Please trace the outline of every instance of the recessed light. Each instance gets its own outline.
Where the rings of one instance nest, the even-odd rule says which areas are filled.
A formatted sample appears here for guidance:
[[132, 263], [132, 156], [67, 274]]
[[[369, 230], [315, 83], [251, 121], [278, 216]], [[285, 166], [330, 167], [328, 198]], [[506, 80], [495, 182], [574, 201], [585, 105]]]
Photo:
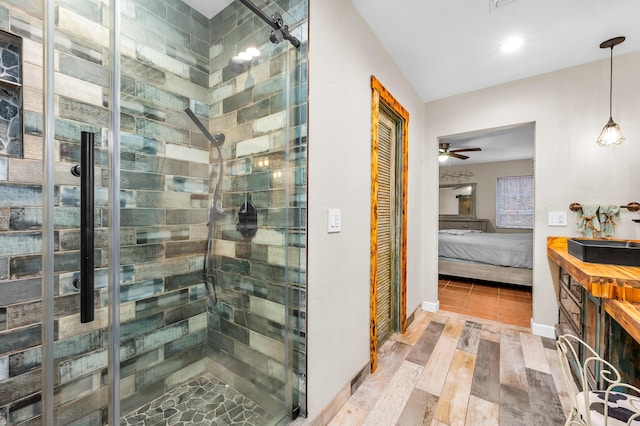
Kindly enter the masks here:
[[510, 53], [515, 51], [519, 49], [523, 44], [523, 39], [520, 37], [515, 36], [508, 39], [503, 43], [500, 46], [500, 50], [505, 53]]

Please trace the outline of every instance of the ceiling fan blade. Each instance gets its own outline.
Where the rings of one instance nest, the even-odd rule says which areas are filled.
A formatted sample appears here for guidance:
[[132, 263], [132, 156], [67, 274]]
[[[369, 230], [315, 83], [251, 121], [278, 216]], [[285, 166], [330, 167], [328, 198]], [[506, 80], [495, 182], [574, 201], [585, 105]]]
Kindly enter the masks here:
[[449, 151], [448, 154], [449, 156], [464, 160], [469, 158], [468, 156], [460, 154], [454, 153], [456, 152]]
[[463, 152], [476, 151], [480, 151], [483, 149], [479, 148], [464, 148], [462, 149], [451, 150], [448, 152], [454, 152], [452, 153], [459, 152]]

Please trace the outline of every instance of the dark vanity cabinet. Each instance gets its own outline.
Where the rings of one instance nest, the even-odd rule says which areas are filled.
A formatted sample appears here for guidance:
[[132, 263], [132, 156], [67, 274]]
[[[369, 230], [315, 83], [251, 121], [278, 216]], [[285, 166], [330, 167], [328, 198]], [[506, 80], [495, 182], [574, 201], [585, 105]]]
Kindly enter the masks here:
[[[618, 369], [622, 376], [623, 381], [640, 387], [640, 289], [640, 268], [634, 267], [585, 263], [568, 254], [565, 237], [548, 237], [547, 256], [559, 266], [558, 285], [558, 323], [556, 327], [556, 334], [573, 334], [581, 339]], [[590, 371], [591, 381], [600, 376], [597, 371]], [[579, 358], [583, 360], [590, 355], [583, 353], [578, 353]], [[574, 375], [577, 370], [574, 365]]]
[[570, 276], [567, 272], [560, 268], [559, 287], [559, 322], [558, 327], [559, 334], [572, 334], [582, 338], [582, 326], [581, 322], [583, 302], [583, 289], [581, 285]]
[[[599, 354], [603, 356], [605, 351], [604, 314], [604, 307], [601, 299], [590, 294], [578, 281], [562, 268], [560, 268], [559, 283], [559, 320], [556, 330], [557, 334], [572, 334], [584, 341]], [[583, 361], [591, 354], [578, 353], [579, 358]], [[591, 370], [591, 379], [595, 380], [597, 372]], [[577, 375], [577, 370], [574, 365], [574, 375]], [[581, 348], [576, 345], [576, 351]]]
[[605, 317], [605, 335], [607, 336], [604, 357], [608, 360], [620, 371], [623, 381], [640, 388], [640, 345], [629, 332], [622, 327], [622, 326], [608, 314]]

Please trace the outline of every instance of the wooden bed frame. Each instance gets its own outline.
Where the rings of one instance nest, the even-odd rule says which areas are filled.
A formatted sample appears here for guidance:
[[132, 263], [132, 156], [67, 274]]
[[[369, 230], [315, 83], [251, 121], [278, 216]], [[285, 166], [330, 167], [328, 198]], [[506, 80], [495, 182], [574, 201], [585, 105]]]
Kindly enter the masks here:
[[[439, 259], [438, 268], [439, 275], [451, 276], [518, 285], [527, 286], [531, 287], [533, 282], [532, 275], [532, 269], [498, 266], [489, 264], [454, 261]], [[439, 229], [478, 229], [487, 232], [487, 219], [455, 218], [441, 216], [439, 222]]]
[[451, 261], [439, 259], [438, 266], [438, 271], [439, 275], [468, 278], [489, 281], [519, 285], [528, 286], [532, 286], [532, 269], [498, 266], [494, 265], [455, 261]]

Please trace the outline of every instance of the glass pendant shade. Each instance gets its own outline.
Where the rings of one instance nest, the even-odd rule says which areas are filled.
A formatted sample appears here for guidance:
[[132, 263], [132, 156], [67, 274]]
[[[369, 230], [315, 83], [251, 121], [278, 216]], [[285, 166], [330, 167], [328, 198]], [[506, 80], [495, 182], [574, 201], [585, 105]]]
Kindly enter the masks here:
[[613, 47], [625, 41], [625, 37], [621, 36], [604, 41], [600, 44], [600, 48], [606, 48], [610, 49], [610, 64], [609, 99], [609, 110], [610, 116], [608, 121], [603, 128], [597, 140], [598, 145], [603, 147], [619, 145], [625, 140], [618, 125], [613, 121], [611, 112], [612, 110], [612, 94], [613, 72]]
[[603, 146], [612, 146], [621, 144], [625, 139], [621, 132], [619, 126], [613, 120], [611, 116], [607, 123], [603, 128], [597, 141], [598, 145]]

